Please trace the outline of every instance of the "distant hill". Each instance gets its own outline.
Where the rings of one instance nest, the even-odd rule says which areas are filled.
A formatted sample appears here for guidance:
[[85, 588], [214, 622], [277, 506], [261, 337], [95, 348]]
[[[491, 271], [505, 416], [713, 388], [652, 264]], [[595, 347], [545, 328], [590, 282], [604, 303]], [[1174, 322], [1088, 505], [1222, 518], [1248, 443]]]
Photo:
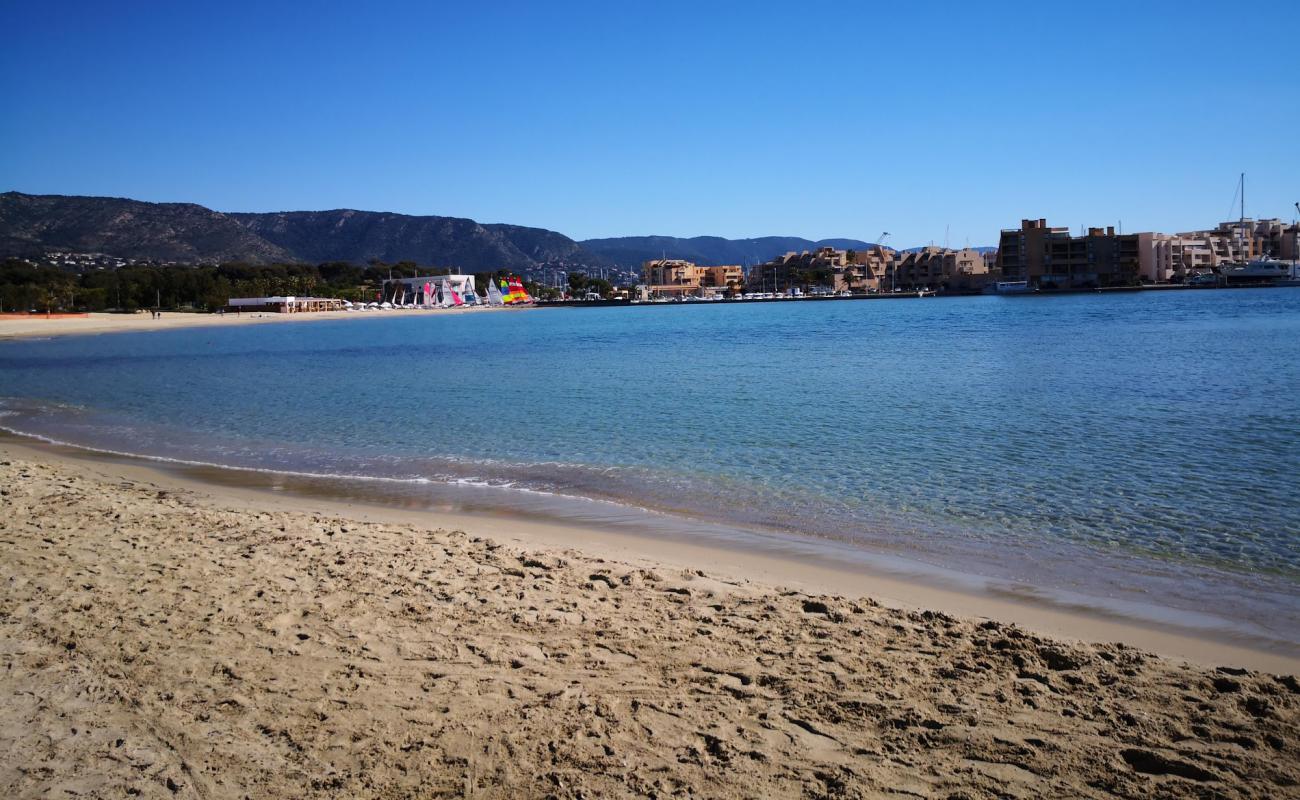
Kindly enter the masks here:
[[590, 239], [579, 242], [583, 249], [596, 256], [602, 257], [612, 265], [627, 268], [637, 268], [645, 261], [662, 257], [685, 259], [702, 265], [745, 264], [761, 263], [790, 251], [800, 252], [826, 246], [842, 249], [860, 249], [871, 247], [871, 243], [853, 239], [829, 239], [814, 241], [796, 237], [765, 237], [735, 240], [708, 236], [685, 238], [661, 236]]
[[294, 261], [291, 252], [256, 235], [231, 217], [194, 204], [180, 203], [150, 203], [118, 198], [26, 194], [11, 191], [0, 195], [0, 253], [7, 255], [38, 255], [52, 251], [99, 253], [130, 258], [183, 262], [243, 260], [253, 262]]
[[120, 198], [6, 193], [0, 194], [0, 255], [36, 256], [55, 251], [100, 253], [121, 258], [189, 263], [242, 261], [251, 263], [344, 261], [354, 263], [411, 261], [422, 266], [451, 266], [470, 271], [508, 269], [523, 273], [540, 268], [618, 267], [637, 270], [644, 261], [665, 255], [707, 265], [760, 263], [790, 251], [799, 252], [829, 245], [838, 249], [862, 249], [872, 245], [856, 239], [809, 240], [797, 237], [766, 237], [734, 240], [717, 237], [682, 238], [662, 236], [607, 238], [577, 242], [555, 231], [507, 224], [485, 224], [464, 218], [353, 210], [224, 213], [188, 203], [152, 203]]
[[228, 215], [257, 235], [309, 262], [339, 261], [364, 262], [375, 259], [389, 263], [406, 260], [425, 265], [455, 266], [471, 271], [503, 268], [521, 270], [549, 263], [576, 263], [582, 261], [582, 250], [573, 240], [552, 231], [509, 225], [483, 225], [470, 219], [349, 210], [313, 212], [235, 213]]
[[243, 261], [248, 263], [346, 261], [360, 264], [375, 259], [391, 263], [407, 259], [423, 266], [456, 266], [470, 271], [504, 269], [523, 271], [546, 265], [563, 266], [604, 265], [584, 252], [574, 240], [553, 231], [505, 224], [481, 224], [469, 219], [348, 210], [269, 213], [222, 213], [194, 204], [151, 203], [120, 198], [25, 194], [9, 192], [0, 195], [0, 255], [36, 256], [55, 251], [99, 253], [122, 258], [190, 263]]

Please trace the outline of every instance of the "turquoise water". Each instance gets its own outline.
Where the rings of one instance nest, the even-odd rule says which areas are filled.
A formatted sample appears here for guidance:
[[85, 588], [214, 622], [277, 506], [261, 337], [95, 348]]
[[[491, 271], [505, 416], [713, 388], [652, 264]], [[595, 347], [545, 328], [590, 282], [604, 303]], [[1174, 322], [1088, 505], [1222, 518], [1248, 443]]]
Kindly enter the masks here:
[[390, 480], [417, 495], [428, 487], [493, 487], [506, 507], [527, 492], [600, 499], [696, 519], [850, 543], [1004, 579], [1100, 596], [1136, 591], [1154, 603], [1269, 619], [1276, 635], [1300, 643], [1300, 290], [1280, 289], [1092, 295], [570, 309], [374, 318], [0, 343], [0, 394], [10, 430], [107, 450], [230, 466]]

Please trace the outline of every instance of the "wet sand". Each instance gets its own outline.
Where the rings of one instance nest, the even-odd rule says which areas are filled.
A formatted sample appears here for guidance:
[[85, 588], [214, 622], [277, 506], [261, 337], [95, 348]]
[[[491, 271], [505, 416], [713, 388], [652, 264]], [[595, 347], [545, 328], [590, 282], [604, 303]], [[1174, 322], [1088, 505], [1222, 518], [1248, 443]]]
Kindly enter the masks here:
[[4, 545], [0, 725], [0, 788], [6, 796], [268, 797], [291, 792], [307, 796], [449, 796], [972, 797], [1276, 797], [1300, 795], [1300, 687], [1285, 659], [1247, 670], [1232, 649], [1208, 644], [1199, 666], [1122, 644], [1089, 644], [990, 619], [881, 604], [869, 597], [899, 588], [859, 576], [882, 592], [848, 590], [845, 576], [673, 545], [657, 559], [635, 538], [501, 519], [396, 512], [196, 483], [130, 464], [65, 459], [53, 452], [4, 444], [0, 462], [0, 544]]
[[467, 308], [383, 310], [364, 312], [328, 312], [283, 314], [264, 312], [233, 314], [163, 312], [161, 318], [155, 319], [148, 313], [125, 314], [109, 313], [92, 313], [81, 316], [41, 315], [0, 317], [0, 339], [39, 338], [64, 335], [154, 331], [201, 327], [228, 327], [275, 323], [297, 323], [326, 320], [359, 319], [387, 316], [404, 316], [509, 311], [522, 310], [518, 308], [490, 307]]

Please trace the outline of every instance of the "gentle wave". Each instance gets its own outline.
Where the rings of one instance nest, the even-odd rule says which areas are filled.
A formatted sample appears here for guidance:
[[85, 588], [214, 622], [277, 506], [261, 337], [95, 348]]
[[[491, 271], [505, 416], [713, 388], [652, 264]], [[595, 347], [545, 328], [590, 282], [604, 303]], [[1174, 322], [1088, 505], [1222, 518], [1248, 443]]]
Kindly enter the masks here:
[[[31, 439], [53, 445], [94, 453], [180, 466], [209, 468], [299, 478], [418, 485], [442, 484], [449, 486], [471, 486], [477, 488], [500, 490], [563, 498], [569, 500], [593, 503], [606, 502], [595, 498], [519, 486], [513, 481], [496, 481], [471, 477], [438, 476], [434, 478], [420, 477], [398, 477], [267, 468], [156, 455], [145, 452], [124, 451], [69, 441], [0, 424], [0, 431], [16, 436]], [[0, 412], [0, 418], [16, 415], [18, 412]], [[651, 510], [629, 505], [645, 512]]]
[[[120, 450], [77, 443], [0, 424], [0, 431], [19, 437], [84, 452], [175, 467], [209, 469], [280, 478], [418, 488], [437, 486], [494, 491], [509, 495], [523, 495], [611, 509], [612, 515], [591, 517], [592, 522], [611, 523], [633, 532], [694, 537], [702, 534], [734, 546], [845, 564], [860, 563], [863, 567], [921, 578], [953, 588], [966, 588], [1091, 613], [1220, 633], [1244, 644], [1269, 648], [1280, 646], [1285, 652], [1295, 640], [1284, 625], [1276, 626], [1212, 611], [1153, 602], [1145, 591], [1128, 596], [1100, 596], [1061, 587], [1035, 587], [1022, 582], [1001, 580], [910, 557], [844, 549], [845, 541], [792, 540], [774, 531], [759, 528], [701, 527], [655, 509], [583, 496], [520, 487], [505, 483], [460, 477], [398, 477], [254, 467]], [[559, 519], [581, 518], [574, 508], [551, 506], [527, 509], [555, 515]], [[16, 416], [18, 412], [0, 411], [0, 417]]]

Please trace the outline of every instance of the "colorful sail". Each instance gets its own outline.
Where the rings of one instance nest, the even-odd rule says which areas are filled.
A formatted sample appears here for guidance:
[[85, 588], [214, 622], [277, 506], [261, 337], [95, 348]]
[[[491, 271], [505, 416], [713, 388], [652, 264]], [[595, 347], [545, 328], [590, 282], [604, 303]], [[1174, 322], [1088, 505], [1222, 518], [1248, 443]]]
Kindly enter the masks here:
[[515, 298], [515, 302], [520, 303], [531, 303], [532, 299], [527, 292], [519, 278], [515, 277], [511, 281], [512, 294]]

